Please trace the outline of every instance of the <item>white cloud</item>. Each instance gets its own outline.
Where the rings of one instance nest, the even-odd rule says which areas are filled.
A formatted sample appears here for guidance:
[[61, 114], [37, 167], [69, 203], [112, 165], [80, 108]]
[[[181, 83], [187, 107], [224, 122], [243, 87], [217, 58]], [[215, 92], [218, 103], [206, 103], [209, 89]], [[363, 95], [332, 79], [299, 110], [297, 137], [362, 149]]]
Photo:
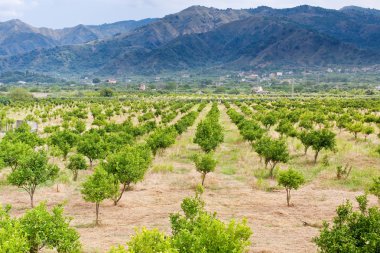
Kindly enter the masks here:
[[5, 20], [13, 18], [18, 18], [22, 17], [23, 13], [31, 7], [36, 5], [38, 1], [34, 0], [0, 0], [0, 18], [1, 20]]

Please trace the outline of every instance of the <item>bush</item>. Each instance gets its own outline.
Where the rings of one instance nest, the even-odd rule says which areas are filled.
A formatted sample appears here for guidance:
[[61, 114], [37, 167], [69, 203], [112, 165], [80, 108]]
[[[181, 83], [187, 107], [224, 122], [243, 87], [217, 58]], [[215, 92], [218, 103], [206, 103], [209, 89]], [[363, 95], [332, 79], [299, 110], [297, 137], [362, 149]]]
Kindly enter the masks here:
[[114, 248], [109, 253], [148, 253], [152, 252], [173, 253], [177, 252], [182, 253], [216, 252], [233, 252], [240, 253], [245, 252], [250, 243], [251, 229], [247, 226], [246, 219], [239, 223], [233, 220], [226, 224], [219, 220], [215, 214], [207, 213], [204, 209], [204, 203], [200, 196], [204, 188], [198, 188], [196, 196], [184, 199], [181, 205], [183, 214], [177, 213], [170, 216], [172, 232], [172, 236], [168, 236], [157, 230], [147, 230], [144, 228], [135, 235], [127, 245], [129, 246], [128, 252], [124, 247]]
[[319, 236], [313, 239], [322, 253], [345, 252], [380, 252], [380, 211], [378, 207], [367, 208], [367, 200], [366, 196], [361, 196], [357, 198], [358, 204], [359, 202], [360, 211], [353, 211], [352, 204], [348, 201], [337, 208], [337, 215], [334, 219], [332, 226], [325, 222]]

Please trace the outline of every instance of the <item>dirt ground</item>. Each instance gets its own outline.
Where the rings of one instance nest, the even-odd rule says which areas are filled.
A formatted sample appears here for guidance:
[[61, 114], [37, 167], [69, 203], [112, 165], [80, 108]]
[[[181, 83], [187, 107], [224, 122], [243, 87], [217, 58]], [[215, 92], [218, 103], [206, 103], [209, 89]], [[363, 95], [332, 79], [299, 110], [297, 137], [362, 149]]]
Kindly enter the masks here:
[[[231, 122], [225, 112], [225, 108], [221, 107], [222, 111], [221, 122], [225, 129], [225, 141], [215, 153], [219, 160], [224, 159], [218, 166], [217, 171], [208, 175], [206, 179], [206, 190], [203, 197], [206, 203], [206, 207], [209, 211], [217, 212], [218, 217], [226, 221], [232, 218], [239, 219], [246, 218], [253, 232], [252, 246], [248, 252], [288, 252], [297, 253], [318, 251], [311, 239], [317, 235], [323, 220], [331, 221], [335, 214], [336, 207], [348, 199], [353, 201], [360, 192], [322, 188], [318, 178], [297, 191], [292, 192], [292, 207], [286, 207], [286, 195], [284, 190], [277, 190], [270, 192], [258, 190], [254, 177], [248, 169], [262, 167], [254, 153], [247, 144], [242, 141], [237, 129]], [[100, 211], [101, 227], [92, 227], [95, 216], [95, 205], [83, 201], [80, 192], [80, 184], [91, 171], [80, 174], [79, 182], [60, 186], [60, 192], [56, 192], [55, 185], [38, 189], [35, 198], [36, 202], [47, 200], [49, 206], [64, 202], [66, 213], [73, 218], [72, 224], [79, 231], [84, 248], [84, 252], [106, 252], [112, 246], [125, 243], [134, 232], [135, 227], [158, 228], [170, 234], [169, 214], [180, 210], [180, 204], [183, 198], [194, 194], [194, 188], [200, 181], [200, 177], [189, 159], [190, 155], [197, 152], [199, 148], [192, 143], [197, 123], [207, 112], [208, 106], [201, 114], [196, 123], [180, 137], [174, 145], [155, 158], [154, 165], [173, 166], [174, 171], [165, 173], [149, 173], [143, 182], [136, 185], [133, 190], [125, 193], [119, 205], [115, 207], [110, 201], [103, 202]], [[14, 187], [2, 186], [0, 190], [0, 202], [13, 204], [13, 215], [20, 215], [26, 211], [29, 206], [29, 199], [27, 193]], [[371, 196], [370, 201], [371, 205], [377, 205], [376, 200]], [[304, 221], [315, 226], [304, 226]], [[274, 186], [276, 182], [269, 181]]]

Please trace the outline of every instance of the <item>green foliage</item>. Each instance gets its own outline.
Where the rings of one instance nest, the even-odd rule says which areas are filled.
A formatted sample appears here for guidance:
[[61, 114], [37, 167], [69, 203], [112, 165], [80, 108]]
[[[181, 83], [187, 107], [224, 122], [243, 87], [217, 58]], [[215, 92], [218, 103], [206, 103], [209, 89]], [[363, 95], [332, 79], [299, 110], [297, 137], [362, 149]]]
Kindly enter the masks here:
[[26, 89], [17, 87], [18, 88], [11, 89], [8, 95], [11, 100], [14, 101], [27, 101], [32, 99], [33, 98], [32, 94], [29, 93]]
[[27, 156], [33, 152], [33, 149], [28, 145], [21, 142], [12, 143], [8, 141], [2, 141], [0, 144], [0, 155], [1, 165], [6, 166], [4, 167], [9, 167], [13, 170], [12, 171], [16, 170], [19, 165], [22, 158]]
[[259, 140], [255, 143], [253, 145], [254, 150], [259, 154], [259, 156], [264, 158], [265, 166], [267, 169], [268, 164], [272, 164], [270, 171], [270, 175], [273, 179], [273, 172], [276, 165], [281, 162], [285, 163], [288, 162], [289, 158], [289, 154], [287, 145], [285, 141], [281, 139], [273, 139], [267, 136], [265, 136]]
[[87, 164], [85, 159], [83, 155], [79, 154], [75, 154], [69, 158], [69, 162], [67, 166], [67, 169], [71, 170], [73, 174], [73, 180], [76, 181], [78, 176], [78, 171], [87, 169]]
[[114, 177], [106, 172], [102, 167], [98, 167], [92, 175], [88, 177], [86, 181], [82, 184], [82, 188], [81, 192], [85, 201], [95, 203], [96, 207], [96, 225], [99, 225], [99, 207], [101, 202], [107, 199], [109, 199], [115, 196], [118, 190]]
[[343, 252], [380, 252], [380, 211], [377, 207], [367, 208], [367, 199], [365, 195], [364, 197], [358, 197], [357, 200], [361, 211], [353, 211], [352, 204], [348, 201], [337, 208], [337, 215], [334, 219], [332, 226], [325, 222], [319, 236], [313, 239], [318, 247], [320, 252], [324, 253]]
[[194, 140], [194, 143], [198, 144], [204, 152], [208, 153], [215, 150], [224, 140], [223, 129], [219, 122], [219, 115], [220, 113], [216, 103], [214, 103], [210, 111], [207, 115], [205, 120], [202, 121], [198, 124]]
[[284, 187], [286, 188], [287, 196], [287, 205], [290, 206], [290, 199], [291, 197], [290, 192], [292, 189], [297, 190], [305, 181], [304, 176], [299, 172], [291, 168], [289, 170], [283, 171], [280, 172], [277, 180], [279, 185]]
[[373, 178], [373, 182], [370, 187], [369, 190], [369, 192], [377, 197], [380, 203], [380, 177], [376, 178]]
[[363, 127], [364, 127], [362, 123], [360, 122], [355, 122], [351, 124], [349, 124], [346, 126], [349, 132], [353, 133], [355, 138], [356, 140], [357, 138], [358, 133], [359, 133], [363, 131]]
[[201, 200], [199, 194], [195, 197], [191, 198], [186, 198], [182, 203], [181, 207], [184, 214], [182, 215], [178, 213], [171, 215], [172, 233], [172, 245], [181, 252], [187, 253], [208, 252], [246, 252], [246, 247], [250, 245], [249, 239], [252, 233], [245, 220], [241, 222], [237, 222], [233, 220], [226, 224], [219, 220], [215, 214], [207, 213], [204, 209], [204, 202]]
[[21, 228], [20, 222], [16, 219], [12, 219], [9, 214], [9, 208], [4, 209], [1, 205], [0, 208], [0, 252], [9, 253], [27, 253], [29, 250], [29, 246], [25, 232]]
[[251, 230], [248, 226], [246, 220], [239, 222], [233, 220], [226, 224], [219, 220], [215, 214], [210, 214], [204, 210], [204, 203], [200, 196], [204, 188], [199, 188], [196, 195], [197, 196], [184, 199], [181, 205], [183, 214], [175, 213], [170, 216], [172, 232], [172, 236], [168, 236], [157, 230], [147, 230], [144, 228], [135, 235], [128, 244], [128, 250], [122, 247], [112, 249], [109, 253], [152, 253], [156, 252], [169, 253], [189, 253], [210, 252], [214, 253], [223, 252], [231, 252], [242, 253], [247, 252], [247, 248], [250, 244], [250, 237], [252, 234]]
[[119, 194], [114, 197], [114, 201], [115, 205], [120, 201], [125, 190], [129, 188], [132, 183], [137, 183], [143, 179], [152, 161], [152, 156], [151, 152], [149, 148], [145, 146], [128, 146], [119, 152], [111, 155], [107, 157], [106, 162], [102, 165], [105, 170], [114, 176], [118, 183], [122, 184], [122, 188]]
[[164, 149], [170, 146], [175, 143], [176, 138], [178, 134], [176, 128], [172, 126], [173, 127], [163, 128], [159, 128], [152, 133], [148, 138], [147, 141], [147, 145], [149, 146], [152, 151], [154, 155], [156, 155], [157, 151], [161, 149]]
[[34, 204], [33, 198], [37, 187], [42, 184], [55, 179], [58, 175], [59, 169], [57, 166], [48, 164], [48, 158], [46, 153], [42, 151], [38, 152], [34, 151], [21, 159], [19, 165], [17, 169], [11, 172], [8, 177], [8, 181], [13, 185], [17, 186], [27, 191], [30, 196], [31, 204], [32, 208]]
[[195, 167], [196, 165], [196, 170], [202, 174], [202, 187], [204, 184], [205, 178], [207, 174], [214, 171], [216, 167], [217, 163], [218, 162], [214, 159], [212, 154], [210, 153], [202, 155], [196, 155], [194, 159]]
[[335, 134], [331, 131], [327, 129], [323, 129], [321, 130], [315, 130], [311, 131], [310, 135], [312, 135], [310, 137], [312, 141], [312, 147], [315, 152], [314, 161], [317, 162], [318, 155], [320, 151], [324, 149], [327, 150], [331, 150], [335, 149], [336, 143]]
[[110, 88], [103, 88], [100, 92], [100, 96], [103, 97], [113, 97], [114, 93], [114, 91]]
[[69, 152], [77, 143], [79, 137], [71, 131], [69, 130], [62, 130], [64, 131], [59, 131], [55, 132], [49, 137], [51, 145], [58, 147], [61, 151], [65, 159], [65, 161]]
[[31, 132], [31, 129], [29, 125], [25, 122], [24, 122], [14, 131], [6, 132], [8, 133], [4, 136], [3, 141], [6, 141], [12, 143], [18, 143], [20, 142], [28, 145], [33, 148], [37, 146], [42, 145], [43, 143], [42, 139], [38, 137], [37, 133], [35, 133]]
[[111, 249], [110, 253], [159, 253], [157, 252], [164, 253], [178, 253], [179, 251], [174, 248], [171, 243], [171, 239], [162, 232], [156, 229], [149, 230], [145, 228], [140, 229], [135, 231], [136, 233], [131, 239], [128, 243], [128, 250], [121, 246], [117, 248]]
[[56, 206], [53, 208], [51, 213], [47, 210], [45, 202], [40, 204], [40, 205], [26, 212], [26, 213], [20, 220], [21, 229], [25, 232], [29, 247], [29, 253], [37, 253], [43, 248], [55, 249], [59, 252], [64, 253], [72, 253], [81, 252], [81, 245], [79, 239], [79, 234], [74, 229], [69, 226], [70, 219], [63, 215], [64, 209], [60, 206]]
[[92, 168], [93, 162], [93, 161], [97, 159], [101, 159], [105, 157], [107, 149], [106, 145], [103, 139], [98, 133], [94, 132], [85, 132], [81, 137], [78, 143], [78, 147], [77, 148], [78, 152], [82, 154], [87, 157], [90, 161], [90, 165]]

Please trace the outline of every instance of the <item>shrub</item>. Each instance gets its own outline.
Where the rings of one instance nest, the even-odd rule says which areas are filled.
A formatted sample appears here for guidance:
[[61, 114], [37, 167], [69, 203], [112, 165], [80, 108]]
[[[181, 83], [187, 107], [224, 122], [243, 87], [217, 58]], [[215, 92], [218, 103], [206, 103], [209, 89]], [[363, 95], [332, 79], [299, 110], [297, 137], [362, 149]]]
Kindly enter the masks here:
[[359, 202], [360, 211], [353, 211], [352, 204], [348, 201], [344, 204], [338, 207], [336, 211], [337, 215], [334, 219], [332, 226], [325, 222], [319, 236], [313, 239], [318, 247], [320, 252], [324, 253], [341, 252], [380, 252], [380, 211], [378, 207], [367, 208], [367, 200], [366, 196], [361, 196], [357, 198], [358, 204]]

